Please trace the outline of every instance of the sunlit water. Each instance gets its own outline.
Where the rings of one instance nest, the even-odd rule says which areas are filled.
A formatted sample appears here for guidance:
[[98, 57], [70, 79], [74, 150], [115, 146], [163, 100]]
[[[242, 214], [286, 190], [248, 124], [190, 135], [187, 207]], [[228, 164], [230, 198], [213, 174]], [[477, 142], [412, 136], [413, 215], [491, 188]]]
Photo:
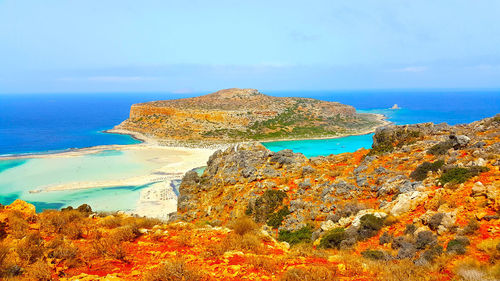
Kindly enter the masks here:
[[136, 160], [130, 153], [114, 150], [110, 150], [97, 154], [69, 157], [39, 158], [16, 160], [0, 160], [0, 203], [9, 204], [14, 200], [19, 198], [35, 204], [38, 210], [49, 208], [58, 208], [71, 205], [76, 206], [86, 203], [91, 205], [94, 209], [111, 211], [116, 210], [133, 210], [139, 197], [139, 190], [147, 186], [123, 186], [111, 188], [79, 189], [81, 190], [43, 192], [29, 193], [33, 190], [38, 190], [48, 185], [60, 184], [69, 182], [84, 181], [113, 180], [141, 175], [159, 167], [152, 164]]

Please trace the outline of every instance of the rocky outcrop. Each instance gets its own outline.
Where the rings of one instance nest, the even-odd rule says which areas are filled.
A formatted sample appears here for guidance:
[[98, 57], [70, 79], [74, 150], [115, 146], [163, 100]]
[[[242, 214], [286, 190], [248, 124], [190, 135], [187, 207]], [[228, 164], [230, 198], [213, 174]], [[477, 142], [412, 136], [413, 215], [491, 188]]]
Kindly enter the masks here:
[[500, 221], [497, 214], [500, 210], [498, 188], [500, 177], [499, 165], [500, 115], [466, 125], [453, 126], [429, 123], [403, 126], [389, 126], [376, 131], [373, 150], [360, 149], [354, 153], [307, 158], [301, 154], [290, 151], [271, 152], [257, 142], [235, 145], [225, 150], [219, 150], [210, 157], [205, 172], [200, 176], [193, 172], [186, 174], [181, 184], [178, 211], [179, 218], [189, 221], [206, 221], [224, 224], [236, 217], [248, 216], [275, 229], [292, 232], [308, 226], [313, 230], [312, 239], [318, 241], [338, 228], [345, 229], [347, 239], [335, 246], [340, 248], [353, 247], [357, 240], [363, 240], [377, 232], [386, 223], [394, 234], [400, 235], [411, 222], [416, 241], [402, 237], [394, 237], [395, 258], [412, 258], [425, 247], [417, 244], [430, 237], [447, 240], [446, 235], [457, 232], [470, 233], [465, 224], [473, 215], [481, 223], [489, 225], [490, 235], [498, 235]]
[[162, 139], [173, 140], [208, 141], [232, 141], [286, 138], [299, 138], [323, 136], [333, 136], [341, 134], [350, 134], [370, 129], [382, 123], [372, 114], [357, 114], [353, 107], [334, 102], [329, 102], [306, 98], [292, 98], [267, 96], [254, 89], [226, 89], [208, 95], [191, 98], [134, 104], [131, 108], [129, 118], [115, 128], [136, 132]]

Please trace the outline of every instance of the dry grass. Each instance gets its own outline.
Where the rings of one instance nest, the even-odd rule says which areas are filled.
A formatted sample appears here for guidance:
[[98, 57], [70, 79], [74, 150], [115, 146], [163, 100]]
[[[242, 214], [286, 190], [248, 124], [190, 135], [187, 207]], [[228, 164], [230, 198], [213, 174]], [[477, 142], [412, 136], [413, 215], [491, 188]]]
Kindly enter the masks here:
[[145, 281], [193, 281], [204, 280], [204, 274], [195, 267], [190, 266], [186, 264], [183, 260], [175, 260], [173, 261], [168, 261], [164, 263], [159, 267], [151, 271], [146, 273], [143, 279]]
[[26, 270], [26, 274], [27, 280], [48, 281], [49, 281], [53, 280], [51, 270], [49, 266], [48, 266], [46, 262], [40, 260], [30, 265]]
[[230, 233], [222, 240], [220, 244], [224, 251], [224, 252], [229, 251], [242, 251], [251, 252], [257, 254], [261, 254], [265, 251], [262, 239], [254, 233], [247, 233], [241, 236], [233, 233]]
[[29, 228], [29, 224], [28, 223], [25, 219], [23, 214], [17, 211], [13, 211], [8, 214], [8, 225], [10, 229], [11, 234], [14, 238], [19, 239], [23, 238], [28, 232]]
[[283, 259], [279, 257], [273, 257], [257, 255], [251, 255], [253, 256], [248, 256], [246, 259], [246, 263], [250, 265], [255, 269], [259, 271], [264, 271], [270, 274], [278, 274], [277, 269], [281, 269], [283, 266]]
[[47, 243], [46, 248], [49, 249], [48, 257], [57, 259], [64, 260], [66, 265], [70, 268], [75, 267], [80, 264], [79, 255], [80, 257], [79, 249], [70, 242], [66, 240], [61, 236], [59, 236]]
[[315, 247], [310, 243], [301, 243], [291, 247], [289, 255], [293, 257], [309, 257], [326, 258], [330, 255], [326, 250], [319, 248]]
[[454, 270], [457, 275], [463, 280], [467, 281], [492, 280], [499, 280], [500, 276], [500, 261], [496, 260], [496, 263], [488, 265], [483, 263], [478, 262], [477, 260], [471, 257], [468, 257], [457, 264]]
[[365, 261], [372, 272], [377, 272], [378, 280], [391, 281], [398, 281], [402, 280], [411, 281], [427, 281], [436, 280], [438, 279], [437, 275], [429, 274], [429, 272], [435, 272], [437, 268], [443, 266], [438, 260], [431, 266], [435, 268], [431, 268], [428, 266], [420, 266], [416, 265], [410, 260], [404, 259], [406, 260], [394, 261]]
[[38, 232], [34, 232], [29, 234], [20, 241], [15, 249], [20, 259], [26, 264], [30, 264], [35, 262], [39, 259], [43, 257], [45, 249], [42, 238]]
[[248, 233], [254, 232], [258, 229], [258, 225], [250, 218], [245, 216], [237, 219], [231, 222], [230, 221], [229, 227], [237, 234], [242, 236]]
[[286, 271], [282, 276], [280, 280], [285, 281], [328, 281], [339, 280], [336, 276], [337, 272], [335, 267], [323, 266], [310, 266], [302, 268], [292, 268]]
[[131, 225], [125, 225], [114, 229], [111, 233], [111, 239], [117, 240], [120, 241], [133, 241], [138, 238], [141, 234], [137, 225], [133, 224]]
[[70, 239], [78, 239], [82, 237], [86, 231], [87, 233], [89, 228], [88, 226], [89, 222], [85, 214], [75, 210], [66, 211], [62, 212], [54, 210], [46, 210], [40, 214], [40, 221], [41, 231], [50, 235], [54, 233], [59, 234], [63, 234]]
[[99, 221], [99, 225], [110, 229], [118, 227], [122, 225], [122, 218], [118, 216], [113, 215], [109, 215], [103, 218]]
[[97, 256], [114, 258], [115, 259], [123, 261], [126, 261], [127, 254], [123, 246], [121, 241], [115, 237], [111, 236], [109, 237], [105, 237], [99, 232], [94, 232], [92, 236], [93, 236], [92, 243], [93, 254]]

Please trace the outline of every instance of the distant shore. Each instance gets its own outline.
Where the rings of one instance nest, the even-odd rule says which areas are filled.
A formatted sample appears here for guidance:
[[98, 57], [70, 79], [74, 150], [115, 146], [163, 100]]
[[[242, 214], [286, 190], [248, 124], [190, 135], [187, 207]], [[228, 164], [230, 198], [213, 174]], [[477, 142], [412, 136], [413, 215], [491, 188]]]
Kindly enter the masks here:
[[[156, 138], [147, 136], [141, 133], [124, 129], [110, 129], [103, 132], [117, 134], [128, 135], [137, 140], [141, 141], [145, 144], [152, 144], [161, 146], [172, 147], [198, 148], [203, 149], [224, 149], [231, 145], [241, 143], [251, 142], [253, 140], [239, 141], [222, 141], [218, 142], [208, 141], [186, 141]], [[266, 143], [272, 142], [289, 141], [314, 140], [329, 139], [343, 138], [343, 137], [363, 135], [373, 133], [377, 128], [387, 126], [393, 122], [387, 121], [387, 116], [377, 113], [361, 113], [364, 114], [369, 114], [374, 116], [376, 121], [381, 123], [377, 125], [354, 133], [345, 133], [333, 136], [306, 137], [304, 138], [290, 138], [255, 140], [255, 142]]]
[[315, 140], [330, 139], [334, 139], [352, 136], [366, 135], [372, 133], [374, 133], [377, 128], [386, 126], [390, 124], [392, 124], [392, 122], [388, 121], [386, 116], [382, 114], [368, 113], [374, 115], [376, 120], [381, 122], [382, 123], [378, 125], [368, 129], [355, 133], [347, 133], [334, 136], [315, 137], [303, 138], [286, 138], [282, 139], [264, 140], [259, 141], [259, 142], [264, 143], [275, 142], [288, 141]]

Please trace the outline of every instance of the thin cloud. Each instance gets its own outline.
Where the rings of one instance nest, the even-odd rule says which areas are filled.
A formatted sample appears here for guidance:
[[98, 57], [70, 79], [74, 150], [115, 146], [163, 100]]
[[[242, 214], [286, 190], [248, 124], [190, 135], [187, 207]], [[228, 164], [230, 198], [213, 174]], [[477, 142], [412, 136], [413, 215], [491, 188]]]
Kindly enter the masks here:
[[394, 72], [405, 72], [414, 73], [423, 72], [428, 70], [428, 68], [424, 66], [409, 66], [411, 67], [406, 67], [398, 69], [395, 69]]
[[130, 82], [139, 82], [156, 80], [159, 78], [158, 77], [136, 76], [94, 76], [90, 77], [66, 77], [58, 79], [60, 81], [81, 81], [102, 82], [111, 82], [115, 83]]

